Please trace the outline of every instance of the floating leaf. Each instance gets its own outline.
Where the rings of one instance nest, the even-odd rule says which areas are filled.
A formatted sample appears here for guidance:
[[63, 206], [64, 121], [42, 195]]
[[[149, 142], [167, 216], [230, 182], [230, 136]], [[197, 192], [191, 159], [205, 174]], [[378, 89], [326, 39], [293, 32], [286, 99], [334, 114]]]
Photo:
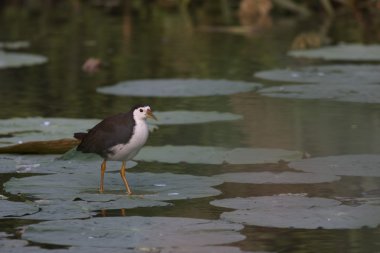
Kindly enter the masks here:
[[101, 120], [95, 119], [76, 119], [32, 117], [30, 118], [15, 118], [3, 120], [0, 120], [0, 132], [4, 136], [0, 139], [4, 143], [22, 143], [30, 141], [35, 141], [50, 140], [68, 138], [72, 138], [74, 132], [85, 131], [91, 128]]
[[0, 69], [4, 68], [19, 67], [34, 65], [41, 64], [47, 62], [47, 58], [43, 56], [31, 54], [21, 53], [11, 53], [0, 51]]
[[180, 79], [164, 79], [160, 80], [143, 80], [127, 81], [119, 83], [113, 86], [102, 87], [97, 89], [98, 92], [106, 94], [121, 96], [168, 97], [188, 97], [203, 96], [226, 95], [252, 91], [262, 86], [260, 84], [236, 81], [218, 80]]
[[[48, 175], [19, 178], [13, 178], [4, 185], [6, 190], [14, 195], [20, 193], [27, 194], [36, 198], [50, 200], [76, 200], [74, 199], [87, 200], [90, 202], [104, 202], [105, 195], [110, 200], [116, 201], [122, 198], [130, 199], [132, 198], [125, 194], [125, 189], [119, 173], [106, 173], [105, 178], [105, 194], [98, 194], [98, 188], [100, 173], [78, 173], [68, 174], [52, 174]], [[127, 173], [128, 180], [133, 191], [137, 194], [144, 194], [143, 200], [157, 200], [155, 201], [195, 198], [205, 197], [219, 195], [221, 192], [211, 187], [222, 183], [222, 181], [214, 178], [194, 176], [181, 174], [161, 173], [157, 174], [153, 173]], [[155, 186], [158, 184], [165, 185], [164, 187], [160, 186]], [[86, 194], [91, 194], [91, 199], [87, 196]], [[102, 206], [99, 208], [106, 208], [106, 206]], [[114, 203], [107, 203], [111, 205]]]
[[[131, 198], [125, 195], [112, 195], [108, 194], [106, 195], [107, 201], [103, 201], [101, 194], [95, 195], [97, 194], [84, 194], [85, 196], [78, 197], [74, 200], [69, 200], [65, 201], [59, 200], [37, 200], [35, 204], [39, 207], [39, 211], [31, 215], [26, 215], [22, 217], [22, 219], [43, 220], [53, 220], [74, 219], [89, 218], [95, 215], [94, 211], [112, 209], [130, 209], [139, 207], [167, 206], [171, 204], [165, 202], [157, 201], [141, 198]], [[90, 197], [87, 195], [94, 195]], [[92, 200], [88, 200], [89, 197]]]
[[[52, 155], [0, 155], [0, 173], [66, 173], [100, 173], [100, 165], [102, 160], [99, 156], [91, 154], [83, 154], [79, 152], [72, 152], [76, 154], [70, 156], [70, 159], [57, 159], [62, 156]], [[119, 171], [121, 166], [121, 162], [113, 161], [107, 161], [107, 171]], [[133, 161], [127, 161], [127, 168], [131, 168], [137, 165], [137, 163]]]
[[[47, 141], [68, 138], [72, 138], [74, 132], [82, 131], [86, 131], [101, 121], [100, 119], [81, 119], [53, 118], [32, 117], [28, 118], [16, 118], [0, 120], [0, 145], [18, 144], [33, 141]], [[222, 121], [229, 121], [242, 119], [242, 116], [236, 114], [215, 112], [189, 111], [168, 111], [166, 112], [155, 112], [155, 114], [158, 118], [158, 120], [151, 123], [155, 125], [192, 124]]]
[[[13, 178], [4, 184], [6, 191], [13, 194], [21, 194], [40, 199], [37, 203], [40, 209], [40, 212], [30, 216], [21, 217], [27, 219], [66, 219], [90, 217], [92, 215], [91, 211], [106, 209], [113, 209], [160, 206], [171, 205], [161, 201], [166, 200], [171, 200], [197, 198], [219, 195], [221, 192], [211, 187], [222, 183], [222, 181], [214, 178], [193, 176], [180, 174], [180, 175], [165, 173], [156, 174], [152, 173], [127, 173], [127, 177], [135, 195], [130, 196], [125, 193], [125, 189], [119, 174], [107, 171], [105, 178], [105, 194], [98, 194], [98, 187], [100, 174], [98, 170], [94, 171], [90, 163], [85, 168], [85, 163], [79, 166], [78, 161], [72, 160], [71, 167], [78, 169], [70, 172], [19, 178]], [[56, 161], [43, 166], [50, 167], [60, 166], [60, 162], [68, 162], [66, 161]], [[84, 168], [82, 171], [80, 167]]]
[[335, 84], [339, 84], [343, 85], [348, 84], [354, 84], [361, 88], [363, 84], [379, 84], [380, 74], [379, 72], [380, 68], [378, 65], [326, 65], [324, 66], [313, 66], [290, 69], [277, 69], [265, 71], [261, 71], [254, 74], [256, 77], [268, 80], [286, 82], [309, 83], [328, 84], [330, 85]]
[[380, 206], [363, 205], [357, 206], [353, 206], [345, 205], [338, 201], [330, 199], [320, 198], [310, 198], [301, 196], [287, 195], [279, 195], [277, 196], [271, 196], [227, 199], [212, 201], [212, 205], [236, 209], [236, 211], [222, 213], [221, 218], [233, 222], [251, 225], [270, 227], [315, 229], [321, 227], [327, 229], [353, 229], [360, 228], [364, 226], [375, 227], [380, 223]]
[[11, 217], [18, 217], [23, 216], [28, 214], [32, 214], [38, 211], [38, 207], [35, 206], [35, 205], [19, 202], [10, 201], [6, 200], [0, 200], [0, 218]]
[[89, 247], [106, 248], [111, 246], [114, 248], [132, 248], [136, 249], [144, 247], [148, 248], [155, 247], [189, 247], [226, 244], [242, 240], [246, 237], [237, 232], [243, 228], [243, 226], [222, 221], [218, 221], [186, 218], [154, 217], [141, 217], [133, 216], [131, 217], [116, 217], [96, 218], [84, 220], [51, 221], [30, 225], [23, 234], [22, 238], [33, 242], [84, 247]]
[[301, 68], [297, 70], [279, 70], [267, 71], [256, 73], [257, 78], [258, 77], [279, 81], [290, 81], [295, 82], [314, 83], [312, 84], [275, 86], [259, 90], [262, 95], [273, 97], [304, 99], [325, 99], [337, 101], [357, 102], [368, 103], [380, 103], [380, 86], [379, 88], [380, 69], [378, 66], [368, 65], [332, 65], [330, 66], [311, 67]]
[[84, 204], [82, 205], [77, 201], [43, 201], [45, 202], [39, 201], [40, 202], [35, 204], [39, 207], [39, 211], [34, 213], [35, 214], [27, 215], [21, 217], [22, 219], [43, 220], [55, 220], [72, 219], [89, 218], [96, 213], [92, 213]]
[[[178, 248], [178, 247], [169, 248], [165, 248], [161, 250], [160, 249], [160, 253], [250, 253], [246, 251], [241, 251], [240, 249], [236, 247], [226, 246], [212, 246], [196, 247], [189, 246], [185, 247]], [[256, 252], [259, 253], [266, 253], [264, 252]]]
[[231, 121], [243, 119], [241, 115], [229, 113], [214, 112], [198, 111], [169, 111], [167, 112], [154, 112], [158, 119], [158, 121], [155, 121], [154, 124], [161, 125], [184, 124], [191, 124], [202, 123], [222, 121]]
[[337, 197], [337, 199], [343, 202], [351, 203], [354, 205], [361, 205], [366, 204], [371, 205], [380, 206], [380, 199], [379, 195], [375, 197]]
[[314, 158], [306, 159], [298, 161], [292, 162], [289, 165], [289, 167], [307, 172], [322, 173], [327, 174], [347, 176], [379, 177], [380, 177], [380, 155], [372, 154], [360, 154], [358, 155], [351, 155], [333, 156]]
[[183, 162], [201, 164], [221, 164], [225, 163], [234, 164], [249, 164], [272, 163], [276, 163], [280, 160], [284, 160], [287, 161], [299, 159], [303, 156], [299, 151], [290, 151], [278, 149], [244, 148], [228, 149], [215, 147], [197, 146], [174, 146], [166, 145], [168, 146], [156, 147], [144, 147], [136, 157], [136, 160], [165, 162], [168, 163], [178, 163]]
[[2, 49], [15, 50], [22, 49], [30, 47], [30, 42], [28, 41], [13, 41], [11, 42], [0, 42], [0, 49]]
[[[51, 248], [47, 249], [36, 246], [29, 245], [29, 242], [25, 240], [2, 238], [4, 239], [0, 239], [0, 247], [3, 253], [9, 253], [79, 253], [77, 252], [84, 253], [105, 253], [105, 248], [91, 247], [71, 247], [63, 249], [62, 248], [56, 249]], [[139, 251], [134, 250], [130, 249], [126, 249], [112, 248], [112, 244], [110, 247], [106, 249], [106, 253], [139, 253], [137, 252], [143, 253], [143, 250]], [[238, 253], [240, 252], [236, 251]]]
[[287, 54], [294, 57], [313, 58], [320, 58], [326, 60], [354, 61], [380, 61], [380, 45], [373, 45], [351, 44], [339, 44], [341, 45], [322, 47], [323, 48], [304, 50], [298, 50], [291, 51]]
[[225, 157], [225, 162], [232, 164], [249, 164], [272, 163], [276, 163], [282, 160], [286, 161], [299, 160], [302, 156], [301, 152], [297, 151], [292, 151], [280, 149], [252, 148], [236, 148], [226, 152]]
[[130, 209], [140, 207], [153, 207], [164, 206], [168, 206], [172, 205], [166, 202], [150, 200], [150, 199], [142, 197], [131, 198], [125, 195], [125, 194], [123, 195], [119, 195], [115, 198], [109, 201], [104, 201], [104, 202], [96, 200], [92, 201], [87, 201], [85, 206], [90, 210], [94, 210], [93, 211], [97, 210], [118, 209]]
[[288, 86], [274, 87], [263, 89], [260, 93], [266, 96], [275, 97], [285, 98], [306, 99], [323, 99], [346, 102], [374, 103], [380, 103], [380, 87], [376, 85], [333, 85], [329, 86], [325, 85], [292, 85]]
[[259, 184], [309, 184], [330, 182], [340, 180], [340, 177], [334, 175], [315, 173], [308, 173], [286, 172], [277, 173], [267, 172], [243, 172], [239, 173], [227, 173], [213, 176], [226, 182], [240, 183]]

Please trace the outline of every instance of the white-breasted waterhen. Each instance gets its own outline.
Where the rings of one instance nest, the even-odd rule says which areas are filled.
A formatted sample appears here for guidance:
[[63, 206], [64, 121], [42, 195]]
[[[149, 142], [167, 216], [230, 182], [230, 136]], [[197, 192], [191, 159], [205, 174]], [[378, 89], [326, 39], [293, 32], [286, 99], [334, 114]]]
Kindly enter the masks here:
[[95, 153], [99, 155], [104, 159], [101, 165], [100, 192], [104, 191], [103, 183], [107, 160], [122, 161], [122, 165], [120, 170], [120, 174], [128, 194], [132, 193], [125, 175], [126, 167], [126, 162], [136, 156], [147, 140], [149, 134], [149, 130], [146, 121], [147, 118], [151, 118], [156, 119], [149, 106], [139, 105], [132, 107], [128, 113], [122, 113], [106, 118], [85, 133], [74, 133], [74, 137], [81, 141], [76, 150], [86, 153]]

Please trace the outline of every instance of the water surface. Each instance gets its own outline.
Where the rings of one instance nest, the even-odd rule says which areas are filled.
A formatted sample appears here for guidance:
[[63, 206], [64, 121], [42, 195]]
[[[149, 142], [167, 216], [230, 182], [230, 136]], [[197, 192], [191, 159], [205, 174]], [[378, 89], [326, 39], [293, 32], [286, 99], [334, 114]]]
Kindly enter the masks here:
[[[63, 3], [29, 5], [5, 4], [0, 6], [0, 41], [30, 40], [31, 47], [19, 51], [44, 55], [49, 59], [47, 64], [26, 67], [0, 70], [0, 118], [31, 117], [102, 118], [115, 113], [125, 111], [132, 105], [138, 103], [150, 104], [154, 110], [161, 111], [183, 110], [228, 112], [243, 115], [243, 120], [202, 124], [160, 126], [159, 130], [152, 134], [147, 145], [159, 146], [168, 145], [188, 145], [224, 147], [277, 148], [305, 152], [313, 157], [352, 154], [380, 153], [380, 123], [379, 104], [339, 102], [320, 100], [305, 100], [270, 98], [251, 92], [222, 96], [167, 98], [115, 96], [97, 93], [96, 88], [112, 85], [125, 80], [173, 78], [223, 79], [253, 82], [260, 81], [268, 86], [275, 83], [256, 79], [252, 76], [256, 71], [328, 63], [318, 60], [305, 60], [291, 58], [285, 55], [294, 37], [300, 32], [319, 29], [320, 23], [319, 17], [308, 20], [274, 18], [270, 27], [246, 33], [222, 32], [203, 28], [213, 26], [239, 26], [238, 20], [220, 15], [220, 10], [202, 15], [203, 9], [192, 9], [184, 13], [168, 10], [153, 4], [143, 8], [130, 6], [123, 9], [109, 9], [88, 4], [74, 5]], [[264, 196], [285, 193], [306, 193], [310, 196], [332, 198], [339, 197], [361, 197], [363, 192], [380, 189], [380, 179], [363, 177], [343, 177], [341, 181], [331, 183], [287, 185], [261, 185], [226, 183], [216, 187], [223, 192], [220, 196], [198, 199], [173, 201], [174, 206], [166, 207], [139, 208], [128, 210], [126, 215], [180, 217], [216, 219], [227, 209], [209, 205], [210, 200], [226, 198]], [[246, 226], [242, 232], [248, 238], [233, 245], [248, 251], [294, 252], [380, 252], [380, 228], [323, 230], [291, 229]], [[207, 176], [230, 172], [255, 171], [282, 171], [285, 164], [247, 165], [212, 165], [170, 164], [141, 162], [132, 172], [168, 172]], [[347, 17], [340, 17], [332, 25], [332, 41], [362, 42], [367, 38], [362, 38], [358, 25], [347, 21]], [[82, 72], [82, 65], [90, 56], [102, 59], [103, 66], [98, 72], [91, 74]], [[0, 231], [15, 234], [19, 225], [30, 224], [30, 221], [0, 219]], [[108, 210], [97, 213], [99, 217], [125, 215], [121, 210]], [[2, 183], [8, 181], [14, 174], [1, 174], [0, 179]], [[24, 200], [6, 193], [1, 193], [15, 200]]]

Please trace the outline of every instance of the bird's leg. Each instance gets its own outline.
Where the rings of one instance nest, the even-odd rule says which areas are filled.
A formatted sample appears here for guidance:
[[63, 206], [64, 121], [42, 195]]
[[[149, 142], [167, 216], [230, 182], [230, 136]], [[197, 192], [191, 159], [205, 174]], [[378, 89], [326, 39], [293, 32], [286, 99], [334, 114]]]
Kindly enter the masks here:
[[103, 185], [104, 181], [104, 174], [106, 170], [106, 160], [104, 159], [101, 165], [101, 172], [100, 187], [99, 192], [102, 193], [103, 193], [104, 189]]
[[122, 166], [120, 170], [120, 174], [126, 188], [128, 195], [131, 195], [132, 193], [131, 191], [125, 175], [126, 173], [126, 161], [122, 161]]

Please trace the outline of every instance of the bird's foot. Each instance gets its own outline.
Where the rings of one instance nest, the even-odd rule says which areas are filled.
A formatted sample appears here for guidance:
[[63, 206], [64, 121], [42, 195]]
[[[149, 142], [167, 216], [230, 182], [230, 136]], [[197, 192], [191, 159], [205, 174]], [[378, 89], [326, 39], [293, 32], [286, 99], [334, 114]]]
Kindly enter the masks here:
[[145, 195], [141, 194], [134, 194], [130, 193], [132, 194], [128, 194], [128, 196], [134, 199], [144, 199]]

